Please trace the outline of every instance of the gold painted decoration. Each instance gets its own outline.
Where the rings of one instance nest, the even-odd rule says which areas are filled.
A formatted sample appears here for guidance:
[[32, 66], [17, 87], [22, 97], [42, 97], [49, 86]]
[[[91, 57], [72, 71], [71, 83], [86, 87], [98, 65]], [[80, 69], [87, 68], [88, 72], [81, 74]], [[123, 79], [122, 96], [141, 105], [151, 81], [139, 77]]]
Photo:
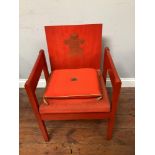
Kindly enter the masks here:
[[70, 54], [81, 54], [83, 51], [84, 50], [80, 47], [83, 43], [84, 45], [84, 40], [79, 38], [78, 34], [74, 33], [72, 33], [69, 38], [70, 39], [65, 40], [64, 42], [67, 46], [68, 44]]

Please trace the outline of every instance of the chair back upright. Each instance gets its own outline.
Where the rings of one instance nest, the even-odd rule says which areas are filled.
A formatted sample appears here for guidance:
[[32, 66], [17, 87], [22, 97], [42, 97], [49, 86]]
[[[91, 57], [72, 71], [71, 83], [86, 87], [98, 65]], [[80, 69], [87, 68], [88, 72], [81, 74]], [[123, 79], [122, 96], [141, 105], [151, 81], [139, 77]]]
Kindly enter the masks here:
[[82, 68], [94, 68], [99, 69], [100, 67], [101, 58], [102, 40], [102, 24], [86, 24], [84, 25], [74, 25], [54, 26], [45, 26], [45, 30], [48, 49], [51, 67], [52, 70], [57, 69], [69, 69]]

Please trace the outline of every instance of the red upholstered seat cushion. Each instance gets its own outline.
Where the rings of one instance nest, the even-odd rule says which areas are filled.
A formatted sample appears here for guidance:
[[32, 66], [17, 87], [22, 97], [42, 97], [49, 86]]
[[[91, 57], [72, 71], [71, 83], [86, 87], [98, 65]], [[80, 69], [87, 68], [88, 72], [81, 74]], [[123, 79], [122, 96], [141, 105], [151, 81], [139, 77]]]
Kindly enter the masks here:
[[95, 112], [109, 112], [110, 110], [110, 104], [109, 99], [108, 97], [106, 88], [103, 80], [102, 75], [99, 71], [98, 73], [99, 78], [101, 85], [101, 90], [103, 98], [99, 100], [96, 98], [88, 98], [78, 99], [74, 98], [66, 99], [56, 99], [52, 98], [48, 100], [49, 105], [45, 104], [42, 102], [39, 108], [40, 113], [42, 114], [67, 113], [78, 113]]
[[96, 69], [88, 68], [82, 68], [80, 69], [68, 69], [54, 70], [48, 82], [48, 84], [44, 94], [44, 97], [46, 100], [50, 98], [84, 98], [97, 97], [101, 97], [102, 94], [101, 94], [98, 76]]

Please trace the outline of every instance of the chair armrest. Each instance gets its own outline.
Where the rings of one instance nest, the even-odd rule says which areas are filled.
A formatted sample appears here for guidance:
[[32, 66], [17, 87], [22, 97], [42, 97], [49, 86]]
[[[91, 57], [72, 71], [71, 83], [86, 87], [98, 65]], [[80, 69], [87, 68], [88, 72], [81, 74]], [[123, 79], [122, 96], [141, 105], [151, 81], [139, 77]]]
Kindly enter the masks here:
[[116, 69], [111, 56], [110, 51], [108, 47], [106, 47], [104, 51], [104, 57], [103, 72], [103, 78], [106, 85], [106, 78], [108, 73], [112, 84], [113, 91], [112, 92], [112, 98], [111, 103], [112, 101], [112, 107], [111, 111], [114, 115], [115, 111], [116, 113], [118, 101], [120, 93], [121, 85], [121, 81], [119, 77]]
[[40, 50], [39, 54], [35, 63], [28, 79], [25, 84], [25, 88], [27, 92], [28, 96], [34, 110], [38, 110], [38, 103], [37, 98], [35, 92], [39, 79], [43, 70], [45, 78], [46, 79], [46, 83], [47, 83], [49, 75], [49, 74], [46, 61], [45, 57], [44, 50]]

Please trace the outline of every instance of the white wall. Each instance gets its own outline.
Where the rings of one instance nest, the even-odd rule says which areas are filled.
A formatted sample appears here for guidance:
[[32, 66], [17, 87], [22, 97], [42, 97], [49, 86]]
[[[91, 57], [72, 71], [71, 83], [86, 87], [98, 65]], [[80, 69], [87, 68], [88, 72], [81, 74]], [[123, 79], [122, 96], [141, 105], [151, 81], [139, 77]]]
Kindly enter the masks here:
[[[134, 0], [20, 0], [20, 45], [19, 49], [20, 57], [20, 78], [27, 78], [31, 70], [36, 58], [38, 54], [39, 49], [45, 49], [46, 53], [46, 57], [48, 58], [47, 49], [44, 30], [45, 25], [77, 24], [90, 23], [103, 23], [103, 46], [107, 46], [111, 49], [111, 53], [113, 57], [115, 65], [118, 70], [120, 77], [125, 78], [134, 78], [135, 74], [135, 64], [134, 33]], [[48, 65], [49, 67], [49, 60]]]

